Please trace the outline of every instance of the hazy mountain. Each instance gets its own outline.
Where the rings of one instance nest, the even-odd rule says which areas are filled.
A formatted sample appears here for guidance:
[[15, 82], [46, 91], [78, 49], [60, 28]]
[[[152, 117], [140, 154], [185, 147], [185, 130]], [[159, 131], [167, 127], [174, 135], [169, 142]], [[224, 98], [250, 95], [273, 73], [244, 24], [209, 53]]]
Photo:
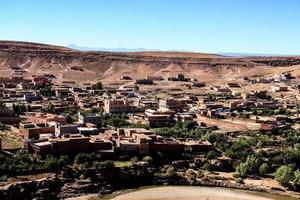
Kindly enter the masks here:
[[134, 52], [151, 51], [160, 51], [157, 49], [153, 49], [137, 48], [122, 48], [124, 47], [112, 48], [96, 47], [82, 46], [78, 46], [75, 44], [71, 44], [67, 46], [70, 48], [72, 48], [77, 50], [86, 51], [101, 51], [118, 52]]

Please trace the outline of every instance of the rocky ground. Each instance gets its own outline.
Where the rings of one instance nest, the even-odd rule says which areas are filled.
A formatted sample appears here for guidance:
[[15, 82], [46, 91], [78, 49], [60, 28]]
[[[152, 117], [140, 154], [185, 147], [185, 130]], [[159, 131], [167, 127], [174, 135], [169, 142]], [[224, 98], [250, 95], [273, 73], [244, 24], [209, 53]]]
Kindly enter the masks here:
[[298, 76], [300, 72], [295, 66], [300, 65], [300, 57], [243, 57], [239, 58], [233, 57], [228, 57], [212, 54], [181, 52], [135, 52], [129, 53], [107, 52], [84, 52], [63, 47], [33, 43], [6, 41], [0, 41], [0, 76], [11, 76], [14, 68], [19, 68], [25, 71], [25, 75], [29, 77], [35, 74], [42, 74], [46, 72], [56, 76], [56, 81], [60, 82], [64, 80], [74, 80], [78, 82], [82, 82], [100, 79], [104, 82], [112, 82], [120, 79], [121, 76], [126, 75], [136, 78], [144, 78], [148, 75], [155, 75], [170, 76], [182, 73], [192, 78], [208, 81], [229, 80], [234, 80], [239, 77], [248, 76], [263, 76], [284, 71], [289, 71]]

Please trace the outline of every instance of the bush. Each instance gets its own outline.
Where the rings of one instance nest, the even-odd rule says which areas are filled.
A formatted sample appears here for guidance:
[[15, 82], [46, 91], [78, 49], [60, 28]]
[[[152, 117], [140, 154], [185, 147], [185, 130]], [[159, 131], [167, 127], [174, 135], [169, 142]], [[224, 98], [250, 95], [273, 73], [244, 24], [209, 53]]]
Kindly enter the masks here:
[[240, 163], [236, 168], [236, 174], [238, 177], [242, 177], [242, 178], [248, 175], [258, 174], [260, 165], [261, 163], [261, 158], [253, 155], [249, 155], [244, 163]]
[[204, 176], [205, 175], [203, 170], [199, 169], [197, 173], [197, 178], [203, 178]]
[[178, 176], [177, 172], [176, 172], [174, 167], [172, 166], [164, 166], [164, 167], [160, 169], [160, 170], [156, 175], [162, 178], [173, 178]]
[[167, 168], [165, 175], [166, 178], [172, 178], [177, 176], [177, 174], [173, 166], [171, 166]]
[[269, 167], [267, 163], [264, 163], [259, 167], [259, 171], [260, 175], [264, 176], [268, 173], [269, 169]]
[[104, 169], [106, 170], [115, 168], [115, 166], [113, 162], [114, 161], [106, 161], [100, 162], [97, 161], [93, 162], [93, 168], [98, 169]]
[[190, 180], [195, 180], [197, 177], [197, 173], [192, 169], [188, 169], [185, 174], [186, 177]]
[[241, 184], [245, 183], [244, 182], [243, 178], [240, 177], [236, 179], [235, 182]]
[[294, 175], [294, 171], [292, 167], [288, 165], [286, 165], [279, 167], [276, 171], [275, 175], [275, 179], [281, 184], [284, 185], [288, 185], [292, 180]]
[[248, 169], [248, 165], [246, 163], [242, 163], [240, 164], [236, 167], [236, 171], [235, 173], [237, 177], [239, 177], [243, 178], [247, 175]]
[[295, 190], [299, 191], [300, 189], [300, 173], [299, 169], [297, 170], [296, 170], [294, 174], [294, 178], [292, 182], [292, 185]]
[[73, 117], [69, 114], [67, 114], [66, 117], [66, 121], [68, 124], [72, 124], [74, 121]]
[[55, 171], [57, 171], [59, 169], [58, 160], [57, 158], [51, 155], [47, 155], [46, 159], [45, 160], [45, 167], [50, 170]]
[[205, 163], [203, 166], [204, 169], [208, 171], [212, 171], [212, 165], [209, 163]]
[[1, 176], [0, 177], [0, 184], [2, 182], [6, 182], [8, 179], [7, 175], [3, 175]]
[[131, 158], [131, 160], [130, 161], [134, 164], [138, 162], [139, 161], [138, 157], [134, 156], [136, 157]]
[[143, 161], [149, 163], [147, 164], [151, 164], [153, 162], [153, 158], [150, 156], [145, 156], [143, 159]]
[[232, 158], [238, 159], [242, 159], [244, 160], [248, 155], [252, 153], [251, 147], [252, 145], [250, 140], [244, 138], [241, 138], [237, 139], [225, 153], [228, 156]]
[[74, 163], [78, 164], [82, 164], [86, 166], [86, 167], [91, 166], [96, 157], [94, 153], [90, 154], [80, 153], [76, 155], [74, 161]]
[[0, 131], [6, 131], [10, 130], [10, 127], [1, 123], [0, 124]]
[[216, 158], [217, 154], [217, 153], [213, 151], [209, 151], [206, 156], [207, 159], [212, 159]]

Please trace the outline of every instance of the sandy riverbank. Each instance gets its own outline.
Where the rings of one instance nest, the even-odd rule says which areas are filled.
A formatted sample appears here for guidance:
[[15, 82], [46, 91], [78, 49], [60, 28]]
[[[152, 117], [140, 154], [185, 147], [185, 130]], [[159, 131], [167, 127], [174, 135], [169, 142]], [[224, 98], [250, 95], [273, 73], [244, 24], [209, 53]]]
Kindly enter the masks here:
[[170, 200], [222, 200], [226, 199], [235, 200], [272, 200], [272, 198], [262, 197], [237, 191], [231, 189], [219, 188], [199, 187], [185, 186], [187, 187], [177, 186], [169, 186], [165, 187], [150, 188], [141, 190], [121, 195], [114, 198], [111, 200]]
[[[250, 193], [238, 190], [224, 188], [210, 187], [205, 187], [183, 186], [165, 186], [159, 187], [149, 188], [126, 192], [117, 196], [110, 198], [105, 197], [104, 199], [119, 200], [228, 200], [274, 200], [291, 200], [295, 198], [285, 197], [263, 193]], [[86, 195], [88, 196], [83, 196], [75, 198], [71, 198], [68, 200], [101, 200], [95, 195]]]

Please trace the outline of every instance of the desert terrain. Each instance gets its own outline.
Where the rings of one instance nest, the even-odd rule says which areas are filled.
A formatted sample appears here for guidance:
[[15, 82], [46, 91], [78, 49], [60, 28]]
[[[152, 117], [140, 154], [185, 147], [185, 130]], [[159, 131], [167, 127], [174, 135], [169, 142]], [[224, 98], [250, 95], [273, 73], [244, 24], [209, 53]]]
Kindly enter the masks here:
[[0, 41], [0, 77], [9, 77], [17, 70], [22, 70], [26, 76], [39, 75], [47, 73], [55, 76], [55, 81], [60, 82], [64, 80], [71, 80], [80, 83], [88, 81], [93, 81], [100, 80], [104, 83], [109, 83], [119, 81], [121, 76], [129, 76], [133, 78], [144, 78], [148, 75], [158, 75], [166, 77], [175, 75], [181, 73], [192, 78], [196, 78], [200, 81], [217, 84], [233, 80], [238, 82], [244, 77], [263, 77], [285, 72], [291, 72], [296, 78], [300, 77], [300, 57], [295, 56], [279, 57], [230, 57], [213, 54], [182, 52], [130, 52], [126, 53], [110, 52], [85, 52], [58, 46], [33, 43], [24, 42]]

